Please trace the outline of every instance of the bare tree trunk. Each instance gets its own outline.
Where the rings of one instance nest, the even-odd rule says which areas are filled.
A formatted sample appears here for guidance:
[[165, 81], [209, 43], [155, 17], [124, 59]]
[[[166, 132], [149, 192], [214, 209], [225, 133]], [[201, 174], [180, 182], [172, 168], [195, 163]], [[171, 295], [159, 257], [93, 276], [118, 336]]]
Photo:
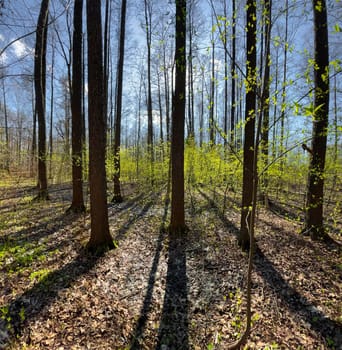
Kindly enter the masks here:
[[236, 95], [235, 97], [236, 91], [236, 55], [236, 0], [232, 0], [232, 47], [231, 70], [232, 79], [231, 92], [231, 104], [230, 127], [230, 133], [231, 139], [230, 137], [231, 144], [233, 147], [235, 140], [235, 126], [236, 120], [235, 122], [236, 106]]
[[313, 120], [312, 147], [311, 146], [312, 155], [310, 159], [307, 194], [306, 212], [304, 233], [310, 234], [312, 239], [327, 239], [328, 237], [323, 225], [324, 176], [325, 161], [326, 153], [328, 128], [329, 106], [329, 57], [328, 34], [327, 13], [325, 0], [313, 0], [314, 26], [315, 53], [314, 55], [315, 65], [314, 76], [315, 90]]
[[[269, 106], [270, 84], [270, 67], [271, 63], [270, 50], [271, 32], [272, 0], [266, 0], [264, 4], [263, 16], [264, 26], [263, 37], [264, 35], [264, 50], [265, 62], [264, 75], [262, 79], [263, 85], [261, 100], [262, 126], [261, 135], [261, 148], [263, 165], [267, 166], [269, 159]], [[262, 180], [262, 190], [261, 199], [267, 208], [268, 206], [268, 198], [267, 191], [268, 183], [267, 172], [264, 172]]]
[[153, 166], [154, 158], [153, 135], [153, 127], [152, 104], [151, 73], [151, 58], [152, 30], [152, 12], [150, 0], [144, 0], [145, 8], [145, 20], [146, 32], [147, 54], [147, 111], [148, 115], [147, 140], [148, 151], [150, 159], [151, 165], [151, 183], [154, 184], [154, 175]]
[[112, 201], [118, 203], [124, 201], [121, 194], [120, 175], [120, 158], [121, 136], [121, 130], [122, 108], [122, 91], [123, 79], [124, 57], [125, 43], [126, 9], [126, 0], [122, 0], [121, 11], [120, 37], [119, 42], [118, 55], [117, 80], [116, 103], [115, 126], [114, 151], [114, 195]]
[[46, 54], [47, 32], [48, 28], [47, 24], [48, 18], [48, 14], [49, 0], [42, 0], [41, 4], [40, 13], [38, 19], [36, 34], [36, 40], [34, 64], [35, 99], [35, 105], [38, 122], [38, 180], [39, 190], [37, 199], [48, 200], [47, 178], [46, 163], [46, 133], [45, 110], [46, 75]]
[[[281, 107], [280, 124], [281, 122], [280, 129], [280, 148], [278, 154], [284, 153], [285, 126], [286, 99], [287, 73], [287, 65], [288, 43], [287, 44], [288, 37], [288, 16], [289, 18], [288, 9], [288, 0], [285, 0], [285, 23], [284, 46], [284, 51], [283, 74], [282, 97]], [[284, 170], [285, 162], [285, 156], [280, 159], [280, 169], [282, 173]]]
[[32, 140], [30, 154], [30, 176], [33, 177], [35, 173], [36, 166], [36, 162], [37, 142], [37, 137], [36, 133], [37, 129], [37, 118], [36, 109], [35, 98], [33, 98], [34, 94], [34, 81], [33, 79], [32, 90], [32, 119], [33, 117], [32, 124]]
[[55, 55], [55, 51], [54, 42], [52, 45], [52, 53], [51, 70], [50, 91], [51, 95], [50, 108], [50, 120], [49, 141], [49, 179], [53, 179], [52, 172], [52, 166], [53, 146], [53, 127], [54, 99], [54, 71]]
[[[211, 50], [212, 48], [212, 53], [211, 74], [210, 92], [209, 113], [209, 138], [210, 144], [211, 146], [215, 145], [215, 127], [214, 123], [215, 91], [215, 45], [214, 32], [212, 32], [211, 43], [212, 45]], [[212, 17], [212, 26], [214, 22], [213, 18]]]
[[166, 47], [164, 44], [163, 51], [163, 63], [164, 75], [165, 103], [166, 124], [166, 141], [169, 142], [170, 140], [170, 108], [169, 79], [169, 68], [166, 63]]
[[3, 97], [4, 105], [4, 109], [5, 129], [5, 154], [4, 171], [5, 169], [8, 173], [10, 169], [10, 151], [9, 138], [8, 119], [7, 107], [6, 96], [5, 83], [5, 79], [3, 76], [2, 81]]
[[200, 104], [199, 121], [199, 130], [200, 128], [199, 135], [199, 144], [201, 148], [203, 144], [203, 138], [204, 120], [204, 81], [205, 79], [204, 68], [201, 68], [201, 100]]
[[247, 53], [246, 71], [247, 75], [245, 105], [245, 127], [244, 146], [243, 169], [242, 207], [241, 210], [241, 226], [238, 241], [243, 250], [248, 250], [250, 246], [250, 241], [249, 237], [252, 220], [250, 209], [252, 205], [253, 194], [251, 190], [255, 176], [254, 171], [255, 134], [256, 104], [256, 5], [254, 0], [247, 0], [247, 23], [246, 27], [247, 33], [247, 43], [246, 47]]
[[193, 54], [192, 50], [193, 44], [192, 45], [193, 37], [193, 1], [189, 1], [188, 12], [188, 22], [189, 26], [188, 30], [189, 36], [189, 44], [188, 67], [188, 126], [189, 124], [188, 133], [188, 138], [195, 140], [194, 115], [194, 90], [193, 67]]
[[104, 83], [102, 47], [101, 4], [101, 0], [87, 0], [87, 17], [88, 51], [88, 108], [89, 130], [89, 175], [90, 197], [91, 233], [87, 248], [92, 251], [101, 251], [115, 247], [109, 231], [107, 199], [107, 189], [105, 164], [106, 142], [106, 116], [104, 115], [103, 94]]
[[171, 166], [172, 190], [171, 212], [170, 233], [175, 234], [182, 234], [186, 228], [185, 222], [184, 203], [184, 123], [185, 119], [186, 73], [186, 0], [178, 0], [176, 3], [176, 36], [175, 59], [176, 68], [175, 77], [175, 88], [173, 96], [172, 111], [171, 158], [172, 165]]
[[68, 210], [77, 213], [85, 211], [85, 208], [83, 194], [83, 160], [82, 127], [79, 126], [82, 125], [82, 71], [82, 31], [83, 23], [82, 19], [83, 5], [83, 0], [75, 0], [74, 7], [74, 30], [73, 35], [72, 72], [71, 108], [72, 112], [72, 170], [73, 196], [71, 205]]
[[109, 61], [110, 39], [110, 26], [111, 2], [110, 0], [106, 0], [105, 3], [105, 12], [104, 33], [104, 87], [104, 97], [103, 101], [104, 105], [104, 114], [107, 121], [108, 113], [108, 89], [109, 67]]

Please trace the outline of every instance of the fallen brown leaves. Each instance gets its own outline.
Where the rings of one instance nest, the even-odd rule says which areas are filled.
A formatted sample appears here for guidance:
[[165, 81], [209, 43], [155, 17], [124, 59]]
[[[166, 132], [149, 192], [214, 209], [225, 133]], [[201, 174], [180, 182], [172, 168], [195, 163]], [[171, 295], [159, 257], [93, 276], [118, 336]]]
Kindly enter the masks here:
[[[0, 243], [2, 248], [0, 258], [0, 348], [27, 349], [224, 349], [227, 344], [238, 337], [244, 329], [245, 305], [244, 293], [247, 256], [237, 248], [235, 234], [239, 224], [239, 213], [230, 206], [221, 214], [210, 200], [210, 195], [194, 194], [187, 218], [190, 232], [182, 242], [172, 242], [160, 228], [165, 210], [163, 199], [164, 192], [141, 194], [131, 189], [124, 203], [109, 206], [111, 232], [119, 247], [100, 257], [86, 255], [83, 248], [89, 236], [89, 216], [65, 215], [64, 211], [70, 203], [70, 186], [58, 187], [51, 195], [51, 201], [43, 204], [23, 202], [22, 197], [30, 193], [30, 189], [3, 194], [0, 204], [0, 215], [9, 219], [1, 227]], [[341, 343], [341, 257], [338, 245], [315, 242], [298, 234], [299, 226], [261, 208], [257, 221], [257, 246], [253, 276], [253, 327], [246, 349], [338, 349]], [[28, 251], [32, 253], [32, 259], [24, 264]]]

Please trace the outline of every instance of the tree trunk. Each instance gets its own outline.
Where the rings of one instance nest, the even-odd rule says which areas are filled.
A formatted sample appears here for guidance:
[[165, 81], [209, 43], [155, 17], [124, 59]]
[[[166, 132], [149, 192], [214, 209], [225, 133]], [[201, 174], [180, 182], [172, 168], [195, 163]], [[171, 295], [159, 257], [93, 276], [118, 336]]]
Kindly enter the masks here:
[[243, 173], [242, 203], [241, 214], [241, 226], [238, 241], [243, 250], [249, 250], [250, 242], [249, 236], [251, 228], [252, 219], [251, 210], [253, 195], [252, 191], [254, 178], [255, 177], [254, 170], [255, 135], [256, 99], [256, 5], [254, 0], [247, 0], [247, 23], [246, 27], [247, 35], [247, 45], [246, 43], [247, 57], [246, 69], [247, 81], [245, 103], [245, 133], [244, 140]]
[[3, 76], [2, 81], [3, 96], [4, 108], [5, 130], [5, 154], [4, 171], [5, 169], [8, 173], [10, 169], [10, 156], [9, 139], [8, 120], [7, 106], [6, 99], [5, 83], [5, 79]]
[[51, 96], [50, 105], [50, 119], [49, 140], [49, 179], [53, 180], [52, 171], [52, 167], [53, 147], [53, 127], [54, 97], [54, 72], [55, 56], [55, 52], [54, 41], [53, 39], [52, 48], [51, 69], [50, 91], [50, 98]]
[[171, 212], [170, 233], [175, 234], [182, 234], [186, 228], [185, 222], [184, 205], [184, 122], [185, 118], [186, 74], [186, 0], [176, 0], [176, 22], [175, 57], [176, 70], [175, 75], [175, 88], [173, 96], [172, 111], [171, 155], [172, 198], [171, 207]]
[[90, 197], [91, 235], [87, 247], [90, 251], [102, 251], [109, 248], [114, 248], [114, 244], [109, 231], [107, 201], [107, 192], [105, 163], [106, 141], [106, 118], [104, 114], [103, 95], [103, 81], [104, 77], [103, 72], [101, 12], [101, 0], [87, 0], [87, 18], [88, 52], [88, 112], [89, 134], [89, 175]]
[[[210, 94], [209, 111], [209, 138], [210, 146], [214, 146], [215, 144], [215, 127], [214, 122], [215, 92], [215, 45], [214, 32], [212, 32], [211, 42], [212, 46], [212, 53], [211, 74]], [[212, 18], [212, 26], [214, 25], [214, 21]]]
[[122, 0], [121, 11], [120, 38], [119, 45], [117, 75], [116, 105], [115, 124], [114, 150], [114, 178], [113, 176], [114, 184], [114, 195], [112, 201], [118, 203], [124, 201], [121, 194], [120, 175], [120, 158], [121, 136], [122, 97], [123, 74], [124, 62], [125, 31], [126, 13], [126, 0]]
[[154, 152], [153, 147], [153, 124], [152, 107], [152, 103], [151, 72], [151, 57], [152, 27], [151, 29], [152, 23], [152, 16], [151, 11], [152, 13], [151, 5], [149, 0], [144, 0], [145, 6], [145, 20], [146, 32], [147, 54], [147, 112], [148, 116], [147, 139], [147, 144], [151, 165], [151, 183], [153, 184], [154, 180], [153, 167], [154, 155], [153, 157]]
[[314, 24], [314, 32], [315, 50], [314, 59], [315, 63], [314, 78], [315, 89], [313, 118], [312, 151], [309, 168], [305, 224], [304, 232], [310, 234], [312, 239], [323, 239], [328, 238], [323, 226], [323, 211], [324, 189], [324, 172], [327, 142], [329, 107], [329, 55], [328, 38], [327, 17], [326, 4], [325, 0], [313, 0]]
[[232, 80], [231, 91], [231, 109], [230, 114], [231, 112], [230, 119], [230, 140], [232, 147], [234, 146], [235, 138], [235, 121], [236, 99], [235, 95], [236, 91], [236, 39], [236, 0], [232, 0], [232, 46], [231, 69]]
[[[261, 137], [261, 141], [262, 163], [265, 168], [268, 164], [269, 159], [269, 107], [270, 85], [270, 67], [271, 63], [270, 50], [271, 32], [271, 28], [272, 0], [266, 0], [264, 4], [263, 18], [264, 24], [264, 29], [263, 33], [264, 39], [264, 50], [265, 64], [263, 80], [263, 86], [261, 102], [262, 124]], [[267, 208], [268, 206], [268, 198], [267, 191], [268, 183], [267, 172], [264, 172], [262, 180], [262, 187], [261, 200]]]
[[35, 55], [34, 60], [34, 71], [35, 93], [35, 107], [37, 115], [38, 125], [38, 183], [39, 189], [37, 199], [48, 200], [47, 178], [46, 159], [46, 133], [45, 110], [46, 75], [46, 53], [47, 33], [48, 27], [47, 23], [48, 19], [48, 14], [49, 0], [42, 0], [37, 26], [36, 35]]
[[74, 9], [74, 30], [73, 35], [72, 72], [71, 108], [72, 112], [72, 170], [73, 196], [71, 205], [68, 211], [77, 212], [84, 212], [85, 208], [83, 194], [83, 160], [82, 127], [80, 127], [82, 124], [82, 24], [83, 0], [75, 0]]
[[[284, 47], [284, 51], [283, 74], [282, 97], [281, 107], [280, 124], [281, 122], [280, 131], [280, 148], [277, 154], [282, 154], [285, 148], [284, 144], [285, 132], [285, 120], [286, 102], [287, 70], [287, 65], [288, 43], [287, 44], [288, 37], [288, 19], [289, 15], [288, 4], [288, 0], [285, 0], [285, 24]], [[281, 174], [284, 170], [285, 164], [285, 156], [282, 156], [280, 162], [280, 166]]]
[[103, 67], [104, 73], [104, 96], [103, 100], [104, 106], [104, 114], [107, 121], [108, 113], [108, 88], [109, 66], [109, 61], [110, 39], [110, 24], [111, 2], [110, 0], [106, 0], [105, 3], [105, 13], [104, 34], [104, 63]]

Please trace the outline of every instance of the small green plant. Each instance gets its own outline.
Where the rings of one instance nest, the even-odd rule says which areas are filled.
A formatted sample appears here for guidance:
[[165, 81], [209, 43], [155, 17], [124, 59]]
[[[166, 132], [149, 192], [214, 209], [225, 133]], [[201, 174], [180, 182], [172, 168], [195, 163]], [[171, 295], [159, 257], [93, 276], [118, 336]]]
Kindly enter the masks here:
[[5, 306], [1, 306], [0, 309], [0, 318], [5, 321], [6, 327], [9, 330], [13, 329], [12, 328], [12, 323], [11, 325], [12, 320], [12, 317], [10, 315], [9, 306], [7, 305]]
[[335, 344], [334, 340], [329, 337], [327, 337], [326, 340], [328, 347], [332, 348], [336, 345]]
[[279, 345], [276, 343], [274, 342], [270, 345], [265, 346], [263, 350], [274, 350], [279, 349]]
[[19, 313], [19, 317], [22, 323], [24, 321], [26, 317], [25, 316], [25, 308], [23, 307], [22, 306]]
[[213, 350], [215, 346], [214, 345], [213, 343], [209, 343], [207, 346], [207, 350]]
[[42, 270], [35, 271], [31, 273], [29, 277], [32, 282], [35, 281], [39, 282], [45, 281], [45, 285], [47, 282], [47, 281], [46, 277], [50, 274], [51, 270], [47, 269], [40, 269]]

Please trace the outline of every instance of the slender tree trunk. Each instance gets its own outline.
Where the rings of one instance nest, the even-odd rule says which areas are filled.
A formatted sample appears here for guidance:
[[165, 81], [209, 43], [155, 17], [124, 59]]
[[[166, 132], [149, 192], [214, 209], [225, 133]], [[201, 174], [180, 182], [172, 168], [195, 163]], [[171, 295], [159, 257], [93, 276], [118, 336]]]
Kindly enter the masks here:
[[173, 96], [172, 111], [172, 123], [171, 146], [171, 159], [172, 163], [171, 167], [172, 191], [170, 232], [173, 234], [179, 234], [183, 233], [186, 227], [185, 223], [184, 202], [184, 123], [185, 119], [186, 73], [186, 0], [176, 0], [176, 31], [175, 62], [176, 66], [175, 79], [175, 88]]
[[5, 129], [5, 156], [4, 171], [5, 169], [8, 173], [10, 169], [10, 151], [9, 138], [8, 119], [7, 106], [6, 97], [5, 82], [5, 78], [2, 78], [3, 99], [4, 103], [4, 109]]
[[249, 238], [252, 220], [251, 210], [253, 195], [251, 190], [255, 178], [254, 169], [255, 135], [256, 103], [256, 5], [254, 0], [247, 0], [247, 23], [246, 27], [247, 35], [247, 43], [246, 47], [247, 53], [247, 58], [246, 69], [247, 81], [245, 103], [245, 125], [244, 148], [243, 173], [242, 203], [241, 214], [241, 226], [238, 241], [243, 250], [248, 250], [250, 246], [250, 240]]
[[193, 54], [192, 50], [193, 32], [193, 3], [194, 2], [190, 1], [188, 11], [188, 22], [189, 26], [188, 30], [189, 36], [189, 44], [188, 67], [188, 126], [189, 124], [188, 136], [191, 140], [195, 138], [194, 117], [194, 91], [193, 68], [193, 60], [192, 58]]
[[231, 94], [230, 127], [230, 141], [232, 146], [234, 146], [235, 138], [235, 131], [236, 97], [236, 61], [236, 0], [232, 0], [232, 46], [231, 69], [232, 80], [231, 85]]
[[38, 182], [39, 190], [37, 199], [48, 200], [47, 176], [46, 161], [46, 133], [45, 110], [46, 74], [46, 54], [47, 32], [48, 28], [47, 24], [48, 18], [48, 14], [49, 0], [42, 0], [41, 4], [40, 13], [38, 19], [36, 35], [36, 40], [34, 64], [35, 99], [35, 107], [37, 115], [38, 125]]
[[49, 141], [49, 179], [53, 179], [52, 172], [52, 167], [53, 147], [53, 127], [54, 99], [54, 73], [55, 53], [55, 49], [54, 44], [53, 42], [52, 48], [52, 52], [51, 71], [50, 90], [51, 94], [50, 109], [50, 120]]
[[120, 158], [121, 136], [122, 103], [123, 74], [124, 62], [125, 39], [126, 13], [126, 0], [122, 0], [121, 11], [121, 15], [120, 34], [118, 58], [117, 77], [117, 88], [116, 103], [115, 126], [114, 151], [114, 195], [112, 201], [118, 203], [124, 201], [121, 194], [120, 175]]
[[105, 12], [104, 33], [104, 87], [104, 101], [103, 99], [104, 107], [104, 114], [107, 121], [108, 113], [108, 89], [109, 67], [109, 60], [110, 38], [110, 24], [111, 2], [110, 0], [106, 0], [105, 5]]
[[169, 142], [170, 140], [170, 95], [169, 90], [170, 92], [169, 85], [169, 68], [166, 62], [166, 47], [164, 44], [163, 51], [163, 62], [164, 80], [165, 106], [166, 126], [166, 141]]
[[84, 212], [85, 208], [83, 194], [83, 159], [82, 128], [79, 126], [82, 125], [82, 31], [83, 23], [82, 19], [83, 5], [83, 0], [75, 0], [74, 9], [74, 30], [73, 35], [72, 72], [71, 108], [72, 112], [72, 172], [73, 194], [72, 203], [68, 210], [74, 212]]
[[163, 107], [161, 89], [161, 73], [159, 70], [157, 73], [157, 77], [158, 95], [159, 115], [160, 132], [159, 133], [159, 142], [162, 149], [163, 152], [163, 144], [164, 140], [163, 129]]
[[153, 167], [154, 158], [153, 139], [153, 127], [152, 104], [152, 97], [151, 78], [152, 80], [151, 73], [151, 53], [152, 35], [151, 30], [152, 32], [151, 24], [152, 26], [152, 11], [151, 7], [150, 0], [144, 0], [145, 8], [145, 20], [146, 32], [147, 54], [147, 106], [148, 120], [147, 141], [148, 151], [151, 163], [151, 183], [153, 184], [154, 180]]
[[[286, 91], [287, 81], [286, 83], [287, 77], [287, 63], [288, 45], [287, 40], [288, 42], [288, 16], [289, 18], [288, 9], [288, 0], [285, 0], [285, 23], [284, 46], [284, 51], [283, 74], [282, 97], [281, 107], [280, 124], [281, 122], [280, 129], [280, 148], [278, 154], [284, 153], [285, 146], [284, 148], [285, 131], [285, 123], [286, 101]], [[280, 163], [280, 169], [282, 173], [284, 171], [285, 163], [285, 159], [286, 158], [282, 157]]]
[[201, 148], [203, 144], [203, 138], [204, 120], [204, 82], [205, 78], [204, 69], [202, 66], [201, 71], [201, 100], [200, 104], [199, 123], [199, 144]]
[[[224, 143], [225, 149], [226, 151], [228, 140], [228, 38], [227, 23], [223, 24], [225, 25], [223, 32], [224, 38], [223, 37], [224, 53], [224, 102], [223, 100], [224, 106], [224, 124], [223, 128], [224, 134]], [[224, 17], [228, 19], [227, 7], [227, 3], [228, 2], [224, 1], [223, 8]]]
[[[265, 64], [263, 80], [263, 86], [261, 102], [262, 123], [261, 138], [261, 143], [262, 161], [264, 166], [267, 166], [269, 159], [269, 107], [270, 85], [270, 68], [271, 62], [270, 51], [271, 29], [272, 4], [272, 0], [266, 0], [264, 4], [264, 9], [263, 13], [264, 21], [264, 46]], [[268, 183], [267, 172], [264, 172], [262, 180], [262, 193], [261, 198], [266, 207], [268, 207], [268, 198], [267, 191]]]
[[33, 177], [35, 173], [36, 166], [35, 161], [36, 161], [37, 143], [37, 137], [36, 133], [37, 129], [37, 121], [36, 106], [35, 99], [34, 94], [35, 96], [34, 89], [34, 81], [33, 79], [32, 90], [32, 119], [33, 117], [32, 124], [32, 141], [30, 153], [30, 176]]
[[[215, 99], [215, 44], [214, 33], [212, 33], [211, 43], [212, 45], [212, 52], [211, 73], [210, 94], [210, 98], [209, 107], [210, 105], [209, 114], [209, 138], [210, 144], [211, 146], [215, 145], [215, 128], [214, 121]], [[214, 22], [212, 18], [212, 26]]]
[[312, 239], [324, 239], [328, 237], [323, 225], [324, 176], [325, 160], [326, 155], [329, 109], [329, 54], [328, 39], [327, 16], [326, 4], [325, 0], [313, 0], [315, 53], [314, 56], [315, 63], [314, 78], [315, 89], [313, 121], [312, 148], [311, 146], [312, 154], [310, 161], [308, 179], [306, 214], [304, 232], [310, 234]]
[[106, 117], [104, 114], [103, 93], [104, 83], [102, 47], [101, 5], [101, 0], [87, 0], [88, 67], [88, 100], [89, 146], [89, 175], [90, 197], [91, 233], [87, 248], [92, 251], [102, 251], [109, 248], [114, 248], [114, 244], [109, 231], [107, 200], [107, 189], [105, 164], [106, 142]]

